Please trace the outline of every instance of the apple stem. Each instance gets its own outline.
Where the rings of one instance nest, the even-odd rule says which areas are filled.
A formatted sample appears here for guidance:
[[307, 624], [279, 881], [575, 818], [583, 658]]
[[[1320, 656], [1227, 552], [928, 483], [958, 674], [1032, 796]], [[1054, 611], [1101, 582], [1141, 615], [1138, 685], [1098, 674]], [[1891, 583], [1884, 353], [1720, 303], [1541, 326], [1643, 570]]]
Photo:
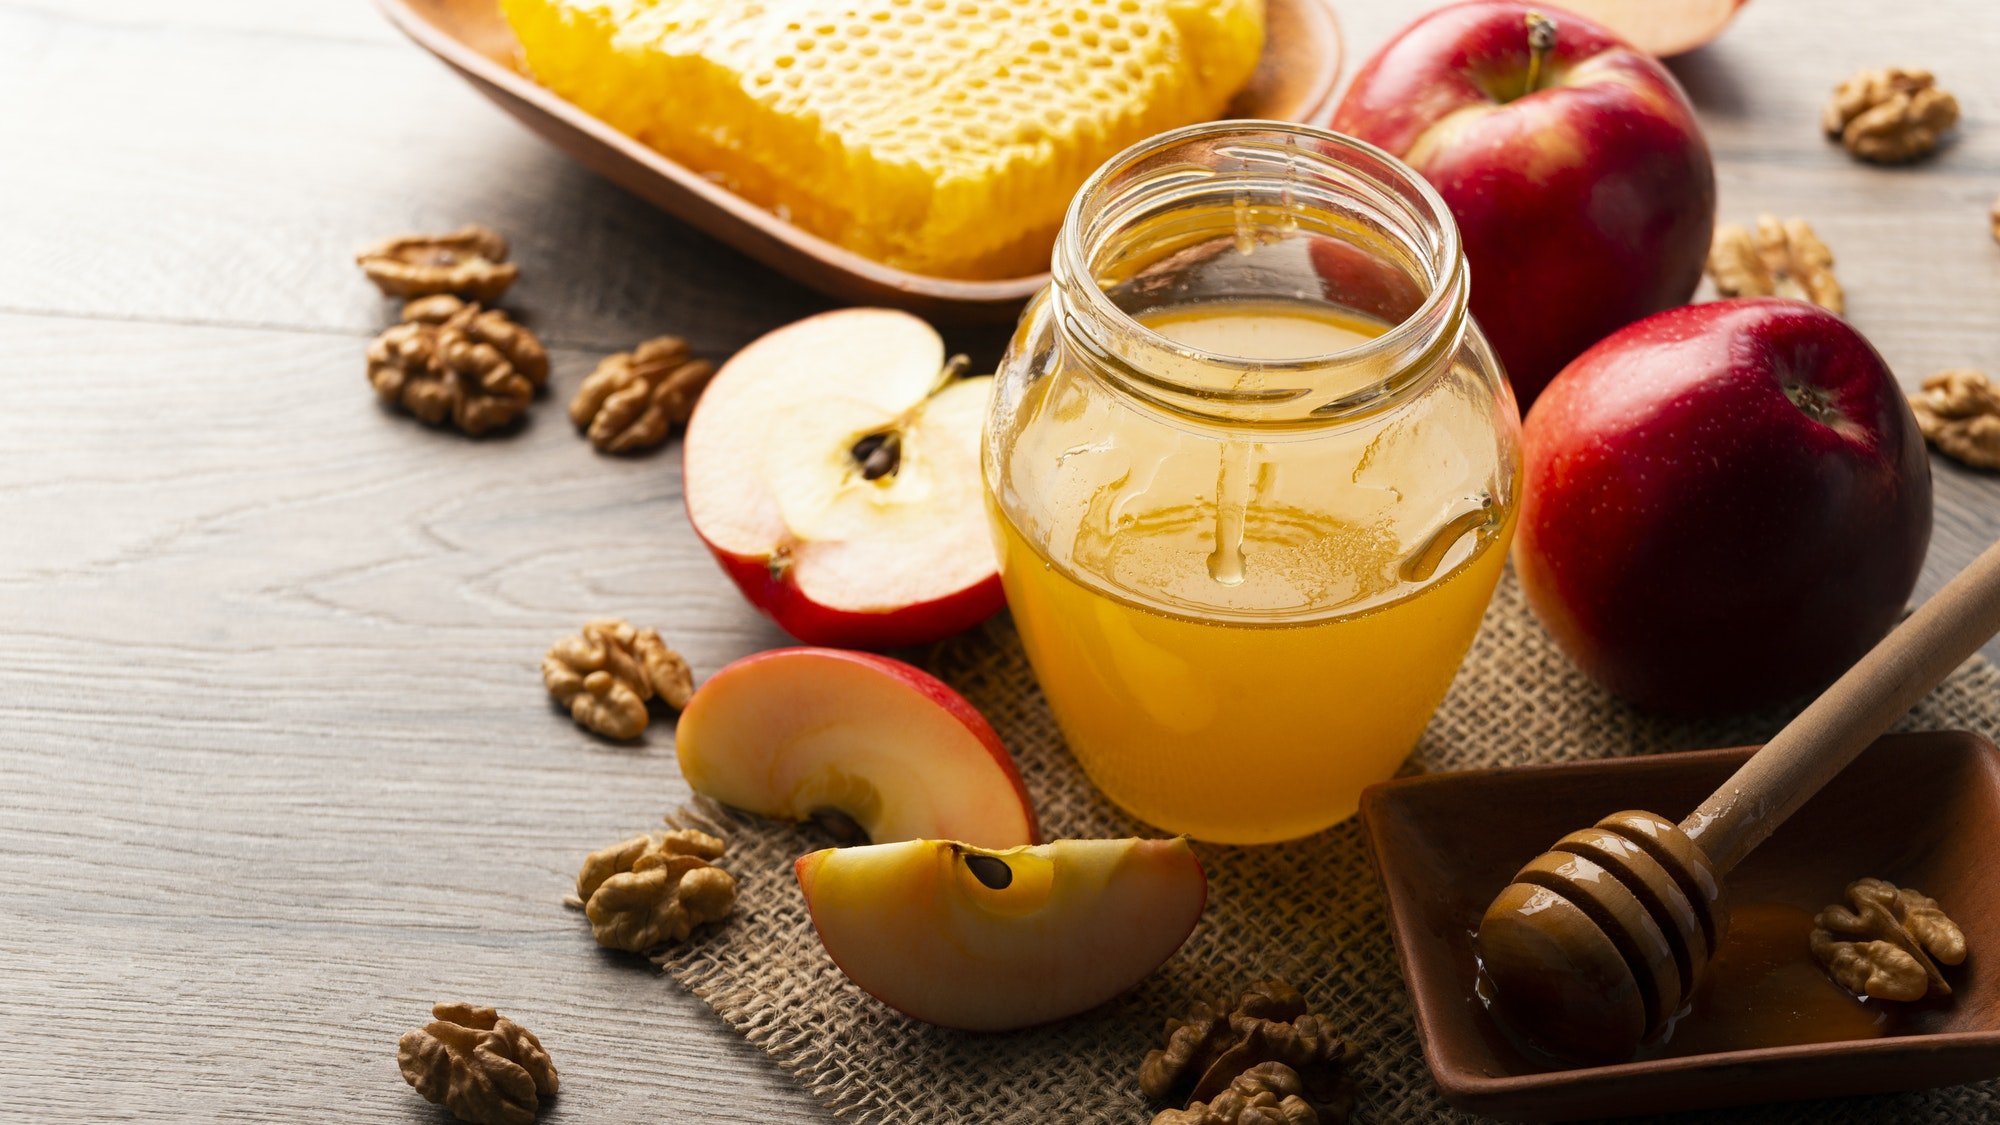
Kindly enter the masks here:
[[926, 399], [933, 397], [969, 371], [971, 364], [968, 356], [962, 353], [949, 356], [936, 381], [926, 395]]
[[1556, 22], [1538, 11], [1530, 10], [1525, 17], [1530, 56], [1524, 95], [1539, 90], [1543, 74], [1545, 58], [1556, 45], [1558, 29]]

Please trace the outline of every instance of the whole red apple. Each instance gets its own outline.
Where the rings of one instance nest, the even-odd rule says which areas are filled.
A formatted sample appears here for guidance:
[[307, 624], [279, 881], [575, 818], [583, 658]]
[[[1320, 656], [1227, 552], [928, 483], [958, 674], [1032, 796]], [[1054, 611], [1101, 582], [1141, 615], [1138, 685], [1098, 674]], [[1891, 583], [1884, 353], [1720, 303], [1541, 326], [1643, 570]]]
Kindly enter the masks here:
[[1580, 15], [1512, 0], [1475, 0], [1434, 11], [1409, 26], [1367, 61], [1334, 113], [1332, 128], [1375, 144], [1408, 162], [1437, 188], [1457, 220], [1471, 273], [1470, 309], [1502, 360], [1524, 409], [1563, 365], [1604, 336], [1636, 319], [1686, 302], [1699, 282], [1712, 234], [1716, 189], [1710, 154], [1683, 91], [1661, 64]]
[[1684, 712], [1721, 712], [1772, 702], [1819, 687], [1837, 676], [1889, 630], [1907, 601], [1926, 553], [1932, 519], [1930, 467], [1913, 415], [1881, 356], [1847, 322], [1809, 303], [1745, 298], [1683, 307], [1636, 322], [1588, 350], [1551, 382], [1525, 421], [1523, 501], [1513, 560], [1532, 607], [1559, 644], [1584, 671], [1615, 692], [1643, 705]]

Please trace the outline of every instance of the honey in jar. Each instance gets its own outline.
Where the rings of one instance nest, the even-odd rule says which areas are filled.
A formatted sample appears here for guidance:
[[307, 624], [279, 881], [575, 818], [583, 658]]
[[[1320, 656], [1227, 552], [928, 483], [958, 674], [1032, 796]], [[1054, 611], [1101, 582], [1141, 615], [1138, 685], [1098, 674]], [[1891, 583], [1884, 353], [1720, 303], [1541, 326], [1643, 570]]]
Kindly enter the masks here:
[[1498, 366], [1465, 311], [1466, 269], [1445, 206], [1406, 166], [1362, 143], [1300, 126], [1228, 121], [1167, 134], [1114, 159], [1089, 182], [1072, 207], [1056, 251], [1052, 285], [1026, 313], [1001, 368], [986, 439], [985, 468], [1008, 600], [1029, 659], [1072, 752], [1105, 795], [1148, 823], [1213, 841], [1251, 844], [1306, 835], [1353, 814], [1362, 788], [1391, 776], [1417, 741], [1464, 657], [1503, 567], [1514, 515], [1518, 416]]

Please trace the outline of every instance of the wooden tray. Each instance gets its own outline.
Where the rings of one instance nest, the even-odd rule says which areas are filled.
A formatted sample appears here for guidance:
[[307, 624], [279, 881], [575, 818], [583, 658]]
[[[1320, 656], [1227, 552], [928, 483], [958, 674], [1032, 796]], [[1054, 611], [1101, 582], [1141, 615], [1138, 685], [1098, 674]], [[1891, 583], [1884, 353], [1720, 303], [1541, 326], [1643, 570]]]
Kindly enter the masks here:
[[1564, 833], [1621, 808], [1646, 808], [1672, 816], [1694, 807], [1755, 751], [1749, 748], [1428, 775], [1387, 782], [1365, 791], [1361, 811], [1388, 897], [1393, 931], [1426, 1060], [1447, 1101], [1459, 1109], [1504, 1120], [1551, 1121], [1700, 1110], [1740, 1104], [1916, 1090], [2000, 1076], [2000, 977], [1992, 951], [2000, 948], [2000, 884], [1990, 873], [2000, 846], [2000, 754], [1986, 739], [1959, 731], [1883, 737], [1816, 795], [1730, 876], [1729, 902], [1783, 902], [1812, 911], [1838, 899], [1849, 880], [1876, 875], [1936, 896], [1964, 929], [1972, 957], [1951, 975], [1955, 995], [1950, 1004], [1911, 1006], [1903, 1033], [1875, 1039], [1760, 1048], [1552, 1071], [1534, 1069], [1505, 1047], [1470, 997], [1474, 969], [1470, 938], [1487, 904], [1519, 866]]
[[[621, 133], [519, 72], [515, 62], [518, 43], [494, 0], [376, 0], [392, 23], [532, 130], [603, 177], [771, 267], [838, 299], [900, 307], [944, 318], [1008, 319], [1046, 282], [1046, 274], [987, 281], [952, 280], [910, 272], [869, 259], [808, 232]], [[1267, 51], [1249, 85], [1231, 106], [1231, 116], [1300, 121], [1315, 120], [1330, 99], [1342, 64], [1342, 40], [1328, 0], [1268, 0]]]

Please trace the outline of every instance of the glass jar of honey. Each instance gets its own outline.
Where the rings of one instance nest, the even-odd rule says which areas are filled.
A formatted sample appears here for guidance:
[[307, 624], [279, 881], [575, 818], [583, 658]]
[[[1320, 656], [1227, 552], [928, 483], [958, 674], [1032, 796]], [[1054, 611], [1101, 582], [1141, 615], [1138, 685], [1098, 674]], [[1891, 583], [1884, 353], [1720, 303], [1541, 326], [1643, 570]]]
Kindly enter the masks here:
[[984, 471], [1009, 605], [1038, 680], [1073, 753], [1105, 795], [1158, 827], [1228, 844], [1304, 836], [1352, 815], [1363, 787], [1391, 776], [1415, 744], [1462, 662], [1503, 568], [1516, 510], [1519, 414], [1499, 365], [1467, 311], [1468, 271], [1447, 206], [1416, 173], [1384, 152], [1347, 137], [1290, 123], [1239, 121], [1200, 125], [1155, 137], [1112, 159], [1081, 188], [1057, 241], [1051, 284], [1027, 309], [1001, 365], [985, 438]]

